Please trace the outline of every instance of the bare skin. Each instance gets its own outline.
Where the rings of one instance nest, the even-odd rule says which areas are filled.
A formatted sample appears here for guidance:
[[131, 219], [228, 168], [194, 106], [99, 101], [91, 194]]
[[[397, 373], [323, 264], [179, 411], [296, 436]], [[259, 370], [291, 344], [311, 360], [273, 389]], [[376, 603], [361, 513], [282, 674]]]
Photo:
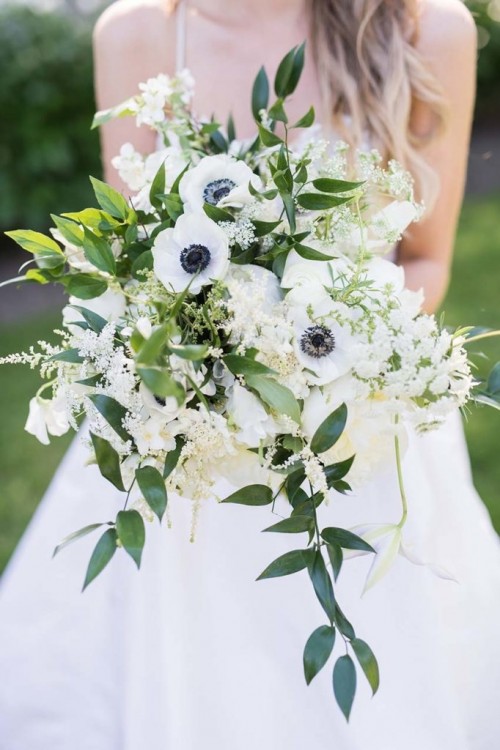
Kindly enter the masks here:
[[[446, 133], [426, 147], [423, 153], [440, 177], [441, 192], [433, 211], [402, 240], [399, 247], [399, 261], [404, 267], [409, 288], [424, 290], [426, 311], [433, 312], [439, 307], [448, 286], [457, 223], [463, 198], [475, 89], [476, 31], [473, 19], [460, 0], [421, 0], [421, 25], [418, 47], [441, 85], [449, 102], [449, 120]], [[197, 83], [194, 107], [201, 114], [216, 114], [223, 122], [232, 111], [239, 138], [253, 135], [255, 128], [249, 108], [248, 95], [258, 65], [264, 64], [272, 77], [280, 59], [289, 49], [309, 37], [303, 0], [241, 0], [236, 4], [221, 0], [192, 0], [188, 15], [187, 61]], [[138, 83], [161, 72], [173, 73], [175, 66], [176, 31], [174, 18], [168, 0], [117, 0], [100, 18], [94, 34], [96, 96], [98, 109], [109, 108], [137, 92]], [[131, 118], [107, 124], [102, 130], [102, 156], [106, 180], [119, 189], [128, 192], [109, 162], [124, 142], [130, 141], [143, 154], [155, 149], [155, 135], [145, 128], [137, 128]], [[289, 104], [291, 117], [302, 115], [312, 103], [321, 117], [321, 101], [314, 68], [309, 58], [299, 89]], [[433, 127], [433, 116], [424, 105], [415, 105], [411, 127], [417, 133], [426, 135]]]

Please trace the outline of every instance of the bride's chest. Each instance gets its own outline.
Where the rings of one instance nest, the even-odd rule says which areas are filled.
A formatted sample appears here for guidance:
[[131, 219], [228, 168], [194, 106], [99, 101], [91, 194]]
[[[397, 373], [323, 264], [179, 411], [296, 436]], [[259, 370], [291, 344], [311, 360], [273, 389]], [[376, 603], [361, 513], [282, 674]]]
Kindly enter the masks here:
[[[208, 117], [213, 114], [225, 125], [230, 112], [234, 118], [238, 138], [251, 137], [256, 131], [251, 109], [251, 93], [254, 80], [261, 65], [265, 66], [270, 82], [270, 102], [274, 101], [273, 81], [280, 61], [289, 49], [303, 41], [299, 32], [285, 32], [277, 39], [272, 40], [270, 30], [263, 29], [261, 36], [257, 35], [253, 29], [247, 32], [240, 28], [231, 33], [224, 29], [200, 27], [192, 21], [187, 37], [186, 50], [186, 64], [195, 78], [196, 86], [193, 105], [196, 112]], [[321, 116], [319, 84], [310, 48], [306, 56], [304, 70], [297, 90], [287, 102], [286, 108], [291, 124], [299, 119], [313, 104], [319, 118]]]

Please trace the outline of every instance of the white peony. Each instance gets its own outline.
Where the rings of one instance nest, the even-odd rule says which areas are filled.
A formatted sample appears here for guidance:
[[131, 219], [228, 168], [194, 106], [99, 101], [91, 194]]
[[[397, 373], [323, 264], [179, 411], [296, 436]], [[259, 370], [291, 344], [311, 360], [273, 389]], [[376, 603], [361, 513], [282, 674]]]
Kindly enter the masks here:
[[57, 397], [53, 399], [45, 399], [39, 396], [30, 399], [29, 408], [29, 414], [25, 426], [25, 430], [36, 437], [42, 444], [46, 445], [50, 444], [49, 435], [56, 436], [60, 436], [64, 434], [69, 430], [70, 426], [68, 419], [65, 401], [63, 398]]
[[205, 203], [215, 206], [230, 206], [241, 207], [254, 200], [248, 188], [250, 182], [258, 191], [261, 187], [261, 181], [243, 161], [235, 159], [227, 155], [215, 155], [203, 158], [196, 167], [187, 171], [183, 176], [180, 182], [179, 189], [180, 196], [184, 204], [184, 211], [189, 212], [202, 210]]
[[166, 288], [174, 292], [181, 292], [190, 285], [190, 291], [195, 294], [199, 292], [203, 286], [210, 284], [217, 279], [222, 279], [227, 273], [229, 266], [229, 248], [227, 236], [220, 227], [203, 213], [191, 213], [180, 216], [174, 228], [164, 230], [157, 235], [152, 250], [154, 262], [154, 273]]

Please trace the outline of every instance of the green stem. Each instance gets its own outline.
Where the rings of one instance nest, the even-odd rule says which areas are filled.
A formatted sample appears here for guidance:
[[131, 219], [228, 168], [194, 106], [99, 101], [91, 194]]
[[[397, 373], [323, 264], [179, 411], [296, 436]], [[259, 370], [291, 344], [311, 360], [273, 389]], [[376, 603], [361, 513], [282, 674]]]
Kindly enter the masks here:
[[136, 481], [135, 475], [134, 478], [127, 492], [127, 494], [123, 510], [126, 510], [129, 500], [131, 492], [133, 488]]
[[[400, 521], [397, 525], [399, 529], [402, 529], [407, 520], [408, 512], [408, 505], [404, 482], [401, 458], [400, 442], [397, 434], [394, 440], [395, 444], [395, 448], [397, 471], [399, 488], [403, 511]], [[400, 417], [396, 416], [395, 421], [397, 426]]]
[[500, 329], [495, 331], [490, 331], [485, 333], [470, 337], [465, 339], [464, 344], [465, 345], [481, 340], [500, 336]]

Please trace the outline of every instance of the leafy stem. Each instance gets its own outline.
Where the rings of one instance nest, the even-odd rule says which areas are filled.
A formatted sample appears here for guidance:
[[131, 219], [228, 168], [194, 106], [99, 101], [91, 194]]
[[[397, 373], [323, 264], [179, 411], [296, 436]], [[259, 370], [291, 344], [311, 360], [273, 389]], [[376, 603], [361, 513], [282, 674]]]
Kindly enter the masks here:
[[[403, 511], [401, 518], [397, 526], [401, 530], [407, 521], [408, 511], [408, 505], [404, 482], [401, 457], [401, 452], [399, 436], [396, 434], [394, 439], [397, 470], [398, 482]], [[398, 425], [400, 416], [396, 415], [395, 420], [396, 426]]]

